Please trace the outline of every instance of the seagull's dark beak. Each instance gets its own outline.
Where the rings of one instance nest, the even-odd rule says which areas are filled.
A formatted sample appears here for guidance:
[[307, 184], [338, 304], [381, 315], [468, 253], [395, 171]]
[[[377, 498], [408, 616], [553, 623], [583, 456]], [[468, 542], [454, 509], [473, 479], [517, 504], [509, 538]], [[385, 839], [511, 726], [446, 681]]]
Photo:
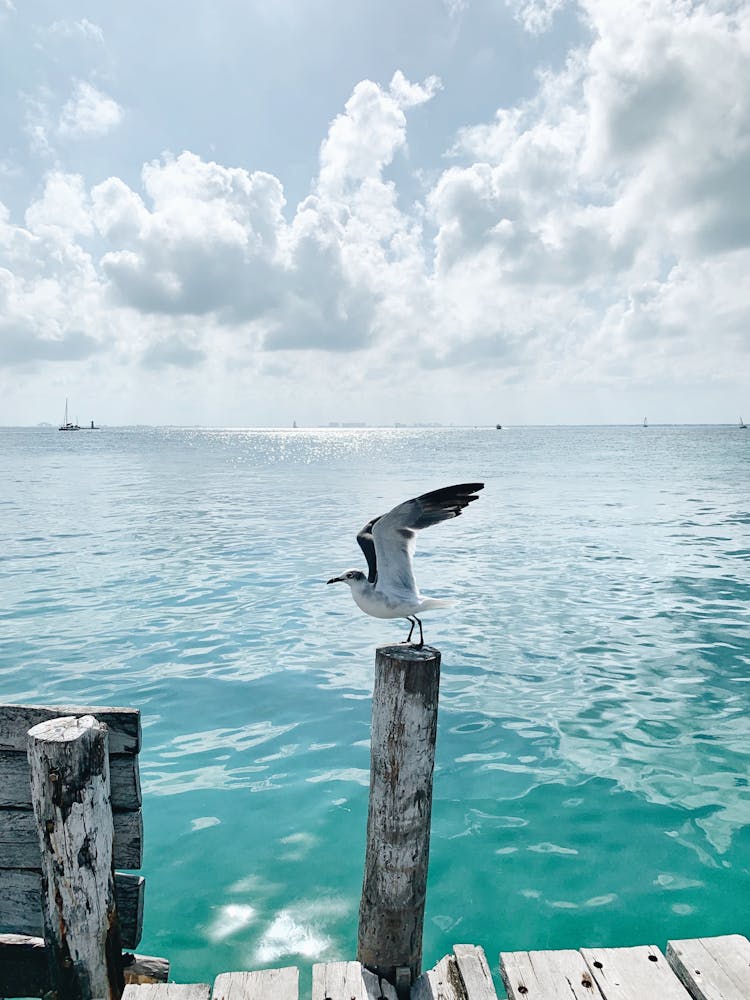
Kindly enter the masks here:
[[341, 577], [336, 577], [328, 580], [326, 584], [331, 584], [337, 582], [341, 582], [343, 581], [343, 577], [339, 576]]

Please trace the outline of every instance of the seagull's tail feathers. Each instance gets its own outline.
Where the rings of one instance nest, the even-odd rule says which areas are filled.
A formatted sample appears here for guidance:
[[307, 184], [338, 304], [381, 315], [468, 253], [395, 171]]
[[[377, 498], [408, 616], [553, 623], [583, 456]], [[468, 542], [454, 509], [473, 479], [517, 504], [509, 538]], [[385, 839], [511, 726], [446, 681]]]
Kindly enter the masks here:
[[419, 613], [429, 610], [439, 608], [444, 608], [454, 606], [457, 602], [452, 599], [430, 598], [424, 598], [421, 603], [419, 609]]

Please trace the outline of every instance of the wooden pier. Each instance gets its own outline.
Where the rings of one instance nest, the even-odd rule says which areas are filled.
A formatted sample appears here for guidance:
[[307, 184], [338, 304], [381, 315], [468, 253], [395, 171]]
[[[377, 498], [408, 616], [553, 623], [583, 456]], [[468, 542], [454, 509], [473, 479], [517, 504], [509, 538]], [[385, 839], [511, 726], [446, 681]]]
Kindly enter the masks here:
[[[312, 1000], [499, 1000], [485, 952], [479, 945], [458, 944], [430, 970], [422, 972], [422, 935], [426, 893], [441, 657], [436, 649], [403, 645], [378, 649], [373, 700], [370, 788], [364, 880], [359, 915], [357, 960], [313, 965], [311, 991], [301, 991], [298, 968], [220, 973], [212, 984], [169, 984], [169, 961], [122, 951], [137, 947], [142, 929], [145, 879], [115, 871], [115, 867], [140, 868], [143, 837], [138, 761], [141, 742], [140, 713], [135, 709], [0, 706], [0, 998], [42, 997], [46, 1000]], [[669, 941], [663, 953], [656, 945], [555, 951], [499, 952], [497, 970], [510, 1000], [750, 1000], [750, 941], [738, 933], [721, 937]]]
[[[505, 953], [500, 954], [500, 972], [510, 1000], [750, 1000], [750, 942], [739, 934], [720, 937], [669, 942], [666, 955], [656, 946]], [[180, 986], [175, 985], [127, 986], [122, 1000], [233, 1000], [300, 1000], [298, 969], [294, 967], [250, 973], [219, 974], [212, 988], [207, 984]], [[453, 953], [441, 960], [435, 968], [419, 977], [411, 988], [410, 1000], [498, 1000], [483, 949], [472, 945], [455, 945]], [[370, 973], [359, 962], [337, 962], [313, 966], [311, 1000], [397, 1000], [396, 991], [389, 983]]]

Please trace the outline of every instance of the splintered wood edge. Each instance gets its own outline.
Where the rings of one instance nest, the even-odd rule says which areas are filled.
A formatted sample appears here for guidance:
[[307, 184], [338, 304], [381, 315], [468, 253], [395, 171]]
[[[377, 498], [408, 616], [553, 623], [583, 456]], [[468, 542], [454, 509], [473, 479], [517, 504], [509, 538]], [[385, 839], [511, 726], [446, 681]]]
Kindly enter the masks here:
[[416, 980], [411, 989], [410, 1000], [467, 1000], [467, 995], [459, 972], [456, 958], [452, 954], [443, 957], [432, 969], [425, 972]]
[[463, 944], [454, 944], [453, 948], [458, 968], [467, 996], [473, 1000], [497, 1000], [497, 996], [484, 950], [479, 946]]
[[667, 948], [667, 959], [676, 975], [696, 1000], [718, 996], [731, 1000], [746, 1000], [750, 995], [750, 941], [742, 935], [726, 935], [716, 937], [676, 940], [669, 940]]

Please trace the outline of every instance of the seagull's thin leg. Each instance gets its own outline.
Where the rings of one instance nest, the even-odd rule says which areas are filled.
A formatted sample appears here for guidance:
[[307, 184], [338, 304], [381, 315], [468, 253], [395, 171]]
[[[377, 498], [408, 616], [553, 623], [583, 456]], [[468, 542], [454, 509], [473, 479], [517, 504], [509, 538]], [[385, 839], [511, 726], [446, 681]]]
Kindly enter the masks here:
[[407, 620], [411, 623], [410, 631], [407, 637], [406, 644], [410, 643], [412, 634], [413, 632], [416, 619], [412, 619], [411, 617], [407, 616]]
[[414, 616], [415, 622], [419, 625], [420, 637], [419, 643], [417, 644], [417, 648], [422, 648], [424, 644], [422, 623], [420, 619]]

